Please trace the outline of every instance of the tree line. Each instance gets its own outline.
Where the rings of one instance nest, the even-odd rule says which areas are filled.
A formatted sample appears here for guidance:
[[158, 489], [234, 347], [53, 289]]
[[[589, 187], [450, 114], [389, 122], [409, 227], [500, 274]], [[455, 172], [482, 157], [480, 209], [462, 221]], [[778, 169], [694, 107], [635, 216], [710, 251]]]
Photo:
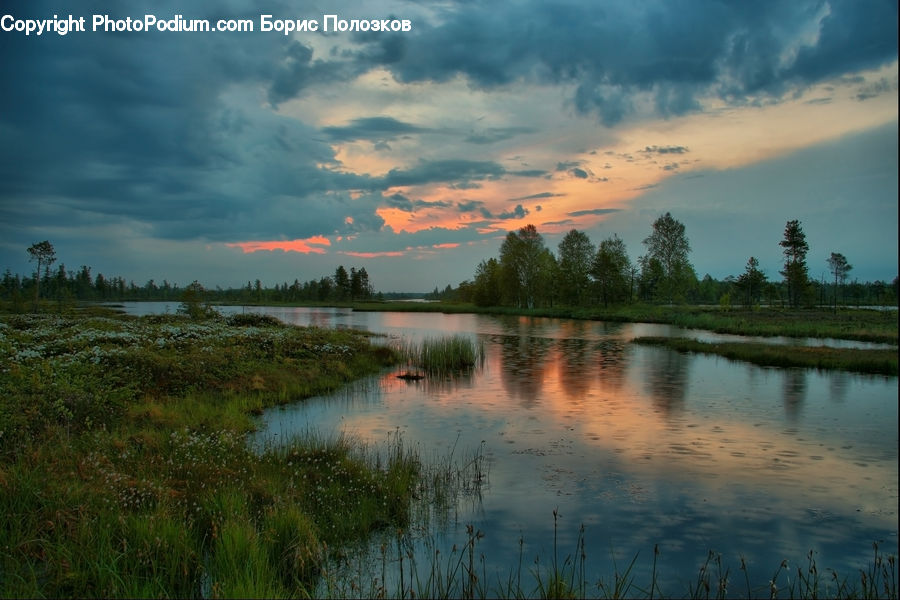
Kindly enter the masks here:
[[546, 245], [542, 236], [532, 224], [508, 233], [500, 247], [498, 256], [483, 260], [477, 265], [473, 279], [464, 281], [455, 288], [449, 285], [441, 292], [436, 288], [427, 298], [438, 300], [468, 302], [481, 306], [511, 306], [520, 308], [609, 305], [635, 302], [711, 304], [752, 306], [762, 304], [794, 307], [844, 304], [891, 305], [897, 303], [898, 278], [890, 284], [883, 281], [846, 283], [852, 266], [842, 253], [832, 252], [827, 262], [833, 281], [810, 279], [806, 258], [809, 248], [800, 220], [787, 221], [780, 245], [784, 259], [780, 281], [770, 281], [756, 257], [750, 256], [742, 273], [717, 281], [708, 274], [699, 280], [689, 258], [691, 247], [684, 225], [667, 212], [652, 223], [651, 232], [643, 241], [645, 252], [632, 263], [624, 241], [614, 234], [595, 245], [584, 232], [572, 229], [562, 238], [554, 254]]
[[140, 286], [120, 276], [106, 278], [102, 273], [92, 274], [92, 268], [83, 264], [77, 271], [67, 270], [63, 262], [53, 269], [57, 257], [53, 245], [47, 240], [32, 245], [27, 250], [31, 262], [36, 263], [36, 268], [30, 277], [13, 274], [8, 267], [0, 280], [0, 299], [11, 302], [14, 309], [24, 310], [28, 302], [36, 303], [40, 300], [51, 300], [66, 303], [74, 301], [126, 301], [135, 300], [180, 301], [188, 293], [207, 302], [250, 303], [325, 302], [347, 302], [371, 300], [379, 297], [365, 268], [351, 267], [349, 271], [341, 264], [332, 275], [302, 282], [298, 279], [269, 287], [264, 287], [259, 279], [238, 288], [205, 289], [196, 281], [183, 287], [165, 280], [160, 283], [152, 279]]

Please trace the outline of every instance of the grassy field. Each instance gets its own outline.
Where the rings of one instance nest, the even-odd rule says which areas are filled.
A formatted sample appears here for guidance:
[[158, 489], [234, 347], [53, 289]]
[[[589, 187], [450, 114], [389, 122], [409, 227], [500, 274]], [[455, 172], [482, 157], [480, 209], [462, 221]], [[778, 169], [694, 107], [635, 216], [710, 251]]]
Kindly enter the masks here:
[[898, 354], [896, 350], [876, 349], [854, 349], [819, 346], [793, 346], [743, 342], [718, 343], [704, 342], [688, 338], [642, 337], [634, 339], [633, 343], [666, 347], [681, 352], [692, 352], [718, 355], [729, 359], [740, 360], [763, 366], [829, 369], [873, 374], [898, 375]]
[[381, 451], [367, 450], [351, 440], [300, 439], [258, 453], [249, 448], [245, 433], [252, 428], [251, 415], [270, 405], [325, 392], [396, 360], [392, 351], [372, 346], [362, 333], [282, 326], [253, 315], [199, 322], [173, 316], [132, 318], [97, 315], [0, 315], [0, 515], [0, 597], [302, 596], [315, 587], [326, 554], [379, 528], [406, 526], [411, 496], [425, 496], [422, 462], [398, 441]]

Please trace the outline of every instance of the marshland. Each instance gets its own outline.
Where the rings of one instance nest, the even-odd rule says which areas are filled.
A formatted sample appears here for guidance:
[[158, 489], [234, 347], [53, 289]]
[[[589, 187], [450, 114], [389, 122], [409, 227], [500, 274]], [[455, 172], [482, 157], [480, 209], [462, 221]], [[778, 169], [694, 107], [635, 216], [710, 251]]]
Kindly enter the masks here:
[[[3, 315], [3, 501], [8, 520], [1, 543], [3, 595], [206, 596], [576, 596], [599, 597], [896, 596], [897, 512], [897, 377], [828, 369], [768, 367], [709, 354], [631, 343], [640, 337], [699, 338], [707, 343], [735, 342], [732, 336], [657, 324], [601, 322], [529, 316], [354, 311], [348, 308], [218, 307], [225, 316], [193, 320], [176, 314], [177, 304], [133, 303], [120, 316], [91, 311], [57, 315]], [[459, 356], [461, 363], [438, 368], [425, 356]], [[771, 340], [784, 346], [815, 347], [823, 340]], [[829, 344], [879, 350], [879, 343], [824, 341]], [[422, 373], [420, 379], [398, 379], [407, 371]]]

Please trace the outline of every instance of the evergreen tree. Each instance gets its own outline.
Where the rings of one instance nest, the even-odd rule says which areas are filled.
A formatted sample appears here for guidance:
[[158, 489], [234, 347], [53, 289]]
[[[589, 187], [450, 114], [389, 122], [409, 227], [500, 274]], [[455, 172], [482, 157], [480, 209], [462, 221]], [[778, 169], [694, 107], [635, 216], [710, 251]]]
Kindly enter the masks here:
[[29, 256], [29, 261], [36, 262], [37, 266], [35, 274], [35, 280], [36, 284], [34, 301], [36, 308], [40, 293], [40, 287], [42, 270], [42, 266], [49, 267], [56, 259], [55, 249], [48, 240], [45, 240], [34, 244], [27, 249]]
[[750, 305], [754, 302], [758, 302], [764, 285], [766, 281], [766, 276], [758, 269], [759, 263], [757, 259], [751, 256], [745, 268], [745, 272], [740, 275], [736, 281], [736, 285], [741, 291], [746, 305]]
[[808, 270], [806, 262], [806, 255], [809, 249], [806, 239], [799, 220], [791, 220], [786, 223], [784, 234], [784, 239], [779, 243], [783, 250], [785, 263], [784, 268], [781, 272], [787, 285], [788, 302], [790, 306], [795, 307], [799, 306], [808, 282]]
[[836, 313], [837, 297], [839, 285], [843, 285], [852, 267], [848, 262], [844, 254], [832, 252], [827, 262], [831, 271], [834, 276], [834, 310]]

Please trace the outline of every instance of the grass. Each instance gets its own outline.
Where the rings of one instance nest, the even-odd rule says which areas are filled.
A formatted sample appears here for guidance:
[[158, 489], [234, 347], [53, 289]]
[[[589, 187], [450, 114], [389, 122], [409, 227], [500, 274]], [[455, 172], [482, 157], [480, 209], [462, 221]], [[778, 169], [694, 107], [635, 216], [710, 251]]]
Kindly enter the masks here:
[[321, 576], [321, 566], [331, 552], [383, 528], [408, 526], [413, 496], [429, 499], [436, 479], [423, 477], [422, 460], [399, 442], [379, 451], [345, 438], [326, 440], [308, 436], [257, 452], [251, 449], [244, 434], [253, 428], [252, 415], [269, 406], [328, 391], [364, 374], [375, 372], [397, 359], [392, 350], [372, 345], [358, 332], [301, 328], [239, 319], [194, 321], [178, 316], [131, 318], [94, 310], [87, 314], [0, 316], [0, 557], [0, 595], [20, 597], [309, 596]]
[[815, 368], [840, 370], [871, 374], [898, 375], [898, 355], [896, 350], [839, 348], [820, 346], [794, 346], [744, 342], [703, 342], [688, 338], [641, 337], [634, 339], [633, 343], [666, 347], [681, 352], [692, 352], [718, 355], [729, 359], [745, 361], [762, 366]]
[[426, 339], [420, 343], [408, 342], [401, 344], [399, 351], [402, 358], [401, 362], [406, 363], [407, 369], [403, 377], [409, 377], [422, 371], [430, 375], [440, 376], [449, 375], [470, 369], [482, 364], [484, 360], [484, 346], [483, 341], [479, 344], [464, 336], [451, 336], [435, 339]]
[[[470, 524], [465, 526], [465, 540], [448, 550], [436, 547], [433, 538], [418, 539], [413, 531], [398, 529], [385, 535], [374, 562], [354, 564], [348, 556], [326, 562], [320, 596], [348, 598], [632, 598], [800, 598], [807, 599], [898, 598], [896, 554], [885, 554], [875, 542], [871, 561], [850, 576], [819, 565], [813, 549], [795, 564], [784, 559], [768, 574], [752, 574], [742, 555], [738, 564], [728, 564], [721, 553], [710, 550], [693, 573], [663, 580], [659, 545], [654, 546], [646, 579], [639, 579], [636, 570], [643, 562], [639, 553], [621, 565], [612, 558], [612, 572], [599, 577], [589, 577], [584, 525], [580, 528], [573, 552], [563, 555], [557, 543], [557, 513], [554, 509], [554, 539], [550, 557], [535, 556], [530, 567], [525, 566], [524, 538], [519, 539], [519, 561], [511, 569], [489, 574], [485, 556], [479, 546], [487, 534]], [[415, 547], [417, 543], [424, 547], [425, 559], [417, 558]]]

